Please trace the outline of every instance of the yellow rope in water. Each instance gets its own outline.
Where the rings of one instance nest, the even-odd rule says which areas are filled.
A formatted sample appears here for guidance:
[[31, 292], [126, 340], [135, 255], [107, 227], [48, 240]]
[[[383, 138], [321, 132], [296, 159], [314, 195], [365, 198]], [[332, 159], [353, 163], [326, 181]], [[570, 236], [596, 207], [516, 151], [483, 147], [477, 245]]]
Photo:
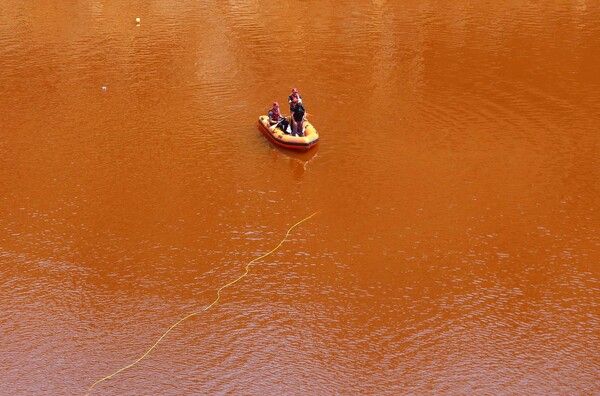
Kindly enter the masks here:
[[177, 326], [184, 321], [207, 310], [213, 306], [219, 301], [221, 292], [224, 289], [234, 284], [246, 276], [249, 272], [250, 265], [255, 262], [268, 256], [280, 248], [280, 247], [286, 240], [292, 230], [297, 226], [315, 216], [319, 212], [316, 212], [291, 226], [284, 237], [277, 246], [267, 253], [259, 257], [254, 259], [247, 264], [246, 264], [244, 273], [236, 279], [219, 288], [217, 292], [217, 298], [209, 305], [203, 309], [189, 314], [175, 323], [166, 331], [159, 338], [144, 354], [132, 363], [97, 381], [90, 386], [86, 395], [90, 393], [97, 384], [111, 378], [117, 374], [135, 365], [143, 359], [161, 342], [163, 338]]

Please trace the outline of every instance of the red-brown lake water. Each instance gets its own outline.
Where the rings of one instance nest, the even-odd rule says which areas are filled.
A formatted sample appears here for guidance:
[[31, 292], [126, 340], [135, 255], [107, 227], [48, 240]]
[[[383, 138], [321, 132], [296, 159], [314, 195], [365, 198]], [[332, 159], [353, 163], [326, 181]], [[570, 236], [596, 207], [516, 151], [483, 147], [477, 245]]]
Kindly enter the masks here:
[[[212, 303], [218, 288], [242, 275], [245, 264], [275, 247], [293, 224], [319, 210], [317, 215], [295, 228], [279, 250], [251, 266], [248, 276], [223, 291], [218, 304], [180, 324], [140, 363], [94, 386], [91, 395], [492, 395], [600, 395], [600, 71], [600, 4], [596, 1], [338, 1], [233, 1], [27, 2], [6, 0], [0, 10], [0, 394], [83, 395], [97, 381], [140, 358], [175, 321]], [[320, 145], [305, 154], [277, 149], [261, 134], [256, 122], [274, 100], [285, 103], [293, 87], [299, 88], [311, 121], [320, 132]]]

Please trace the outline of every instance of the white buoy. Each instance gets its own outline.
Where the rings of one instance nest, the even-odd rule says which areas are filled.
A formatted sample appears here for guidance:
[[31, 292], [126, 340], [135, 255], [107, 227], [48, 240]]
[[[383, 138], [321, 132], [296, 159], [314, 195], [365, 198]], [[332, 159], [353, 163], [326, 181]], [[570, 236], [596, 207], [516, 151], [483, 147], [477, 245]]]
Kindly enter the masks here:
[[101, 90], [102, 88], [102, 91], [106, 91], [107, 89], [107, 87], [106, 86], [102, 86]]
[[140, 25], [141, 21], [141, 20], [138, 16], [135, 20], [137, 25]]

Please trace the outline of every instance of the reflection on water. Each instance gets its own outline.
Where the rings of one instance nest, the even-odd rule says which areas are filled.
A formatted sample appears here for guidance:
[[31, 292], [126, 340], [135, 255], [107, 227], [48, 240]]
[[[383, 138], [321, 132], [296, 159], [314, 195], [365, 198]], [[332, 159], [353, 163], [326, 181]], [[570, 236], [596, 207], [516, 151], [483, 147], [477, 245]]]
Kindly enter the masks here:
[[307, 152], [300, 153], [284, 149], [273, 145], [269, 147], [269, 153], [271, 156], [273, 161], [271, 166], [275, 167], [284, 166], [288, 166], [292, 177], [296, 180], [301, 181], [306, 172], [309, 165], [312, 162], [318, 157], [318, 146]]
[[[599, 394], [597, 380], [599, 281], [599, 108], [600, 8], [593, 2], [450, 4], [378, 1], [331, 6], [309, 1], [279, 4], [226, 2], [219, 4], [156, 1], [139, 5], [84, 1], [73, 4], [6, 3], [0, 13], [0, 128], [0, 328], [5, 336], [0, 342], [3, 389], [12, 394], [83, 394], [93, 382], [138, 358], [176, 320], [211, 303], [218, 288], [240, 275], [246, 262], [271, 250], [293, 223], [320, 209], [320, 215], [296, 230], [276, 254], [255, 264], [247, 278], [226, 291], [218, 305], [177, 329], [145, 361], [95, 388], [96, 394], [541, 394]], [[321, 138], [319, 146], [304, 154], [278, 149], [257, 129], [256, 120], [274, 100], [284, 102], [292, 87], [298, 87]]]

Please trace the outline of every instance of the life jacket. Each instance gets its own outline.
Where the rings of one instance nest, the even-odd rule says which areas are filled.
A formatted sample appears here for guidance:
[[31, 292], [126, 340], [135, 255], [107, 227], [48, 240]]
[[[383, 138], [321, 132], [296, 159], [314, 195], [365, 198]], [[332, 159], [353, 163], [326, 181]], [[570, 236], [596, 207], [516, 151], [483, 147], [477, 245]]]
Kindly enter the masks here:
[[271, 118], [275, 121], [278, 121], [280, 117], [280, 112], [279, 108], [277, 108], [273, 107], [271, 110], [273, 114]]

